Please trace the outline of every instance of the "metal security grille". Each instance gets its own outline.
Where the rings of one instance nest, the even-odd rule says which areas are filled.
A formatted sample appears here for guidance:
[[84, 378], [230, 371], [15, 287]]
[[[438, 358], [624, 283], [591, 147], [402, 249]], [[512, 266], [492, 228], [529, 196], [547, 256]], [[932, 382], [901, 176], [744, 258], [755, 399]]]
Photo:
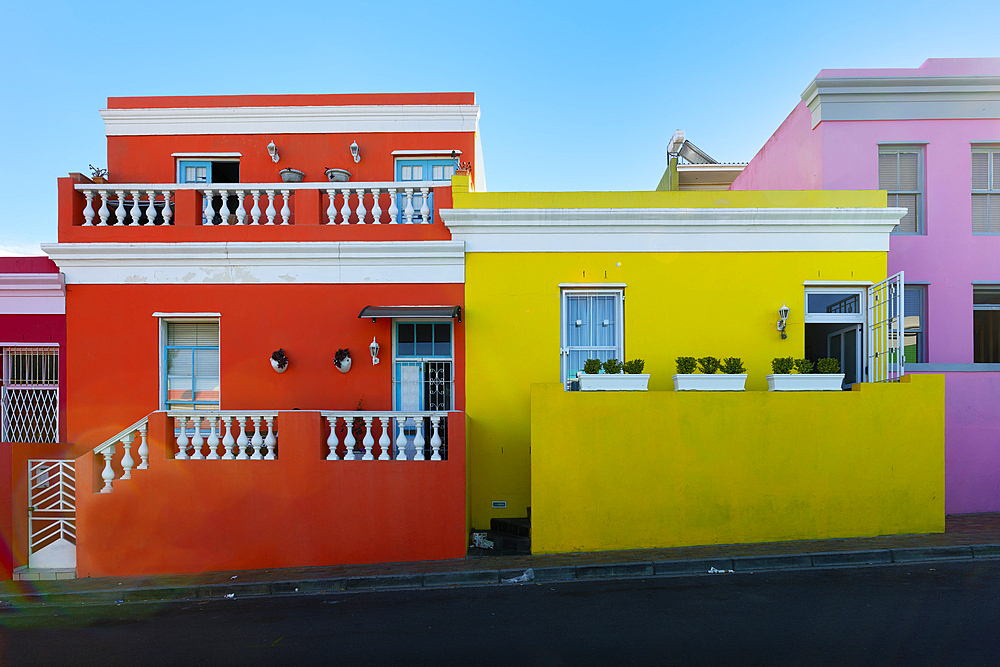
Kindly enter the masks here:
[[897, 381], [904, 373], [904, 338], [903, 334], [904, 292], [904, 281], [903, 272], [902, 272], [868, 288], [868, 328], [866, 345], [868, 362], [867, 369], [867, 382]]
[[71, 460], [29, 460], [29, 524], [30, 540], [29, 565], [34, 566], [30, 562], [32, 558], [45, 558], [39, 553], [47, 550], [49, 560], [56, 554], [64, 552], [67, 545], [76, 545], [75, 494], [75, 462]]
[[59, 367], [58, 348], [40, 347], [4, 347], [3, 354], [2, 396], [0, 394], [0, 438], [5, 442], [50, 443], [58, 442], [59, 402]]
[[452, 361], [397, 361], [397, 375], [395, 379], [396, 386], [397, 408], [402, 411], [452, 411], [453, 382]]

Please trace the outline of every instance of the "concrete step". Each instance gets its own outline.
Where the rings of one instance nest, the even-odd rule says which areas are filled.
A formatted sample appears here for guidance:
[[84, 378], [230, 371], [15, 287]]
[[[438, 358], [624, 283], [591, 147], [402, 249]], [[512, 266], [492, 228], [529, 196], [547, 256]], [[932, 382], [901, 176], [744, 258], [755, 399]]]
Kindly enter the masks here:
[[16, 581], [66, 580], [76, 578], [76, 573], [74, 568], [30, 568], [26, 566], [22, 566], [14, 569], [12, 579]]

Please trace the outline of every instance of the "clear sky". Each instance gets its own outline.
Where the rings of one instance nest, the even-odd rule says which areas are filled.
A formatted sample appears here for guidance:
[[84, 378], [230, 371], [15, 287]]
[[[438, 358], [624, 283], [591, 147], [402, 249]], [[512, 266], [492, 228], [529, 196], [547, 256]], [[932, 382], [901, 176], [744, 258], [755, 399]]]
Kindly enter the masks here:
[[665, 166], [665, 146], [676, 128], [718, 161], [749, 161], [792, 109], [810, 80], [823, 68], [917, 67], [928, 57], [1000, 57], [1000, 3], [995, 0], [936, 2], [663, 2], [353, 2], [346, 0], [279, 2], [148, 1], [12, 2], [3, 10], [2, 71], [2, 161], [0, 181], [0, 254], [39, 254], [38, 243], [56, 241], [56, 178], [74, 170], [88, 174], [87, 165], [106, 166], [106, 144], [100, 110], [109, 96], [446, 91], [476, 92], [489, 190], [649, 190], [655, 188]]

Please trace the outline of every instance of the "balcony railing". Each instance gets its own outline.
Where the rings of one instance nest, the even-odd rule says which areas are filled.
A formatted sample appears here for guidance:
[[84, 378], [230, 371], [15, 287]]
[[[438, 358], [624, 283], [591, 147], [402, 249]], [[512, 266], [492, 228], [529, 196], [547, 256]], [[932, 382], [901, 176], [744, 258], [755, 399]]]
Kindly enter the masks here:
[[193, 191], [200, 195], [201, 225], [294, 225], [297, 194], [304, 191], [319, 191], [322, 211], [320, 224], [358, 225], [373, 224], [420, 224], [433, 222], [433, 188], [447, 186], [448, 182], [434, 181], [332, 183], [206, 184], [74, 184], [75, 190], [82, 193], [86, 201], [82, 212], [84, 220], [81, 226], [162, 226], [175, 224], [174, 209], [178, 193]]

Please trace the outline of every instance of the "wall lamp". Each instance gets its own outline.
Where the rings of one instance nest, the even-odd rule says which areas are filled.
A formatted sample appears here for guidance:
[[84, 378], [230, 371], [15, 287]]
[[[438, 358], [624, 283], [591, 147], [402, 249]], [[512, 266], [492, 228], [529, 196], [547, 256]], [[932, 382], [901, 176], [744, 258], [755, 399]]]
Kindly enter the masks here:
[[358, 143], [357, 145], [356, 141], [351, 144], [350, 149], [355, 163], [360, 162], [361, 158]]
[[270, 155], [273, 162], [276, 163], [279, 161], [279, 157], [277, 149], [273, 141], [271, 141], [267, 147], [268, 154]]
[[784, 302], [782, 306], [778, 311], [779, 319], [777, 322], [777, 329], [781, 334], [781, 339], [786, 339], [787, 337], [786, 331], [787, 320], [789, 313], [789, 309]]
[[379, 364], [378, 354], [380, 347], [373, 335], [373, 340], [369, 347], [369, 349], [372, 359], [373, 366]]

